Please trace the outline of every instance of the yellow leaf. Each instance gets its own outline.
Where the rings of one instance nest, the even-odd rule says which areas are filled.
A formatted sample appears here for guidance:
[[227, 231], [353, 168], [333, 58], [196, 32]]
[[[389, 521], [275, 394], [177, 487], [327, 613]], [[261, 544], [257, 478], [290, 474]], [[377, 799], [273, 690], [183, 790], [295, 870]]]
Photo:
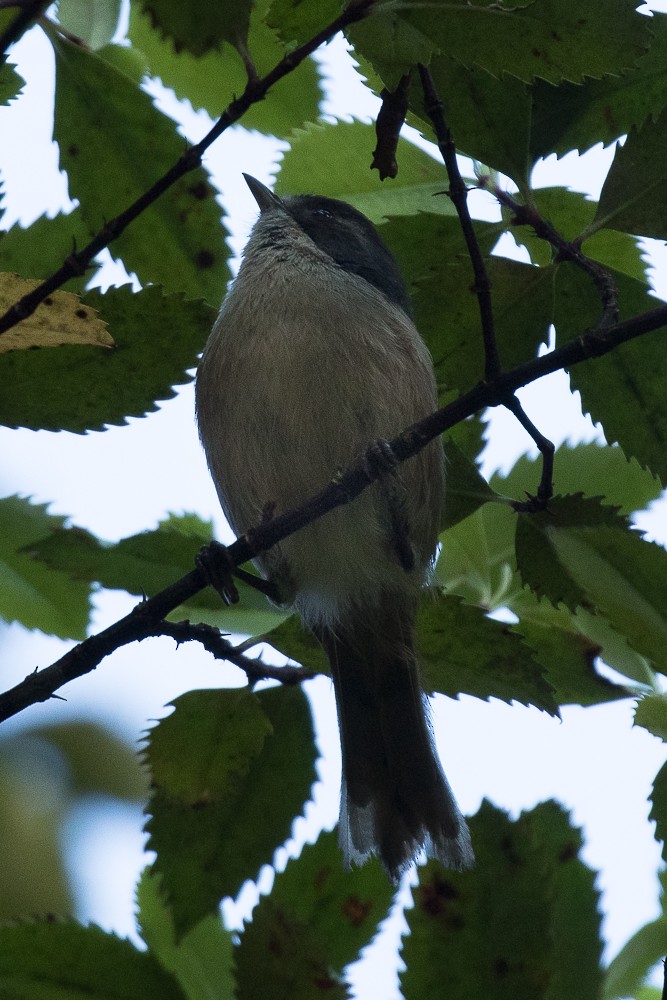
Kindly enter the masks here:
[[[94, 309], [81, 303], [79, 296], [73, 293], [58, 291], [49, 296], [38, 307], [34, 313], [0, 336], [0, 353], [13, 350], [76, 344], [84, 344], [112, 348], [115, 344], [106, 328], [106, 324]], [[4, 313], [13, 304], [40, 284], [39, 280], [25, 279], [13, 273], [2, 273], [0, 277], [0, 314]]]

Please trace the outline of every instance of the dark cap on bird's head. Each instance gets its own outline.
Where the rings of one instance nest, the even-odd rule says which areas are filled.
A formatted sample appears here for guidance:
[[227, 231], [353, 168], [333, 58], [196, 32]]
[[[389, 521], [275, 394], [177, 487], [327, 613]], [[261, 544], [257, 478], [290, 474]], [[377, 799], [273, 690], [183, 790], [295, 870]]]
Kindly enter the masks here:
[[293, 195], [282, 198], [251, 175], [244, 173], [243, 176], [260, 210], [261, 216], [273, 211], [282, 211], [289, 215], [321, 250], [328, 254], [339, 267], [366, 280], [412, 318], [412, 308], [410, 299], [395, 259], [370, 220], [355, 208], [341, 200], [315, 195]]

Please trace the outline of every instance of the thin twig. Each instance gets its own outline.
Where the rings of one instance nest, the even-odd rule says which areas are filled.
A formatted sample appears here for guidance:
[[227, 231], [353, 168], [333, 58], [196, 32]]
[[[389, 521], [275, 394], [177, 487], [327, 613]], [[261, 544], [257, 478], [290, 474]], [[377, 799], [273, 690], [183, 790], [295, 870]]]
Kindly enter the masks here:
[[542, 473], [536, 496], [525, 502], [516, 502], [512, 505], [516, 511], [532, 512], [544, 509], [548, 501], [553, 495], [553, 471], [555, 447], [553, 443], [542, 434], [527, 416], [516, 396], [512, 395], [510, 399], [505, 402], [505, 407], [512, 412], [530, 436], [536, 445], [542, 457]]
[[[480, 384], [447, 406], [423, 419], [388, 443], [398, 463], [410, 458], [437, 436], [485, 407], [505, 404], [509, 395], [519, 388], [553, 372], [608, 353], [619, 345], [667, 325], [667, 303], [647, 312], [604, 329], [588, 331], [554, 351], [536, 358], [499, 375], [493, 382]], [[66, 683], [95, 669], [104, 657], [120, 646], [153, 634], [160, 620], [207, 585], [204, 575], [197, 568], [156, 595], [140, 603], [129, 615], [74, 647], [55, 663], [30, 675], [12, 689], [0, 695], [0, 723], [33, 704], [50, 699]], [[381, 472], [363, 454], [356, 462], [300, 507], [263, 522], [233, 543], [228, 550], [230, 564], [242, 564], [331, 510], [354, 500]]]
[[589, 275], [596, 287], [600, 296], [602, 308], [602, 315], [598, 325], [599, 330], [616, 324], [618, 317], [618, 292], [612, 274], [602, 265], [583, 254], [579, 241], [567, 241], [547, 220], [543, 219], [534, 207], [519, 202], [500, 188], [496, 187], [490, 190], [499, 203], [511, 211], [517, 224], [530, 226], [538, 237], [549, 243], [557, 251], [557, 259], [569, 261]]
[[444, 110], [430, 71], [423, 65], [418, 66], [424, 97], [424, 109], [432, 123], [441, 155], [447, 171], [449, 182], [449, 196], [457, 212], [470, 258], [474, 274], [474, 289], [479, 305], [485, 356], [485, 381], [491, 381], [499, 374], [501, 368], [495, 334], [490, 281], [474, 229], [467, 202], [467, 188], [459, 170], [454, 140], [444, 117]]
[[27, 0], [16, 17], [0, 36], [0, 67], [5, 64], [9, 47], [21, 37], [25, 31], [40, 15], [52, 0]]
[[263, 99], [273, 85], [290, 73], [319, 47], [343, 29], [368, 15], [377, 0], [353, 0], [340, 16], [306, 43], [287, 55], [266, 75], [257, 79], [249, 79], [243, 94], [230, 103], [216, 123], [201, 141], [185, 150], [177, 162], [140, 197], [103, 227], [84, 248], [71, 254], [56, 272], [10, 307], [0, 319], [0, 335], [33, 314], [41, 302], [70, 279], [83, 274], [95, 256], [125, 231], [134, 220], [184, 175], [200, 166], [203, 153], [254, 104]]

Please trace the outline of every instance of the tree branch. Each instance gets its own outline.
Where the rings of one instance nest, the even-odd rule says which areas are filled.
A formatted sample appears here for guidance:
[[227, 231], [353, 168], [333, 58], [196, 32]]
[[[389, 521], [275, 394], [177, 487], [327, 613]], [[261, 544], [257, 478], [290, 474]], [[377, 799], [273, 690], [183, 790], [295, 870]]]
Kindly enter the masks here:
[[219, 119], [201, 141], [185, 150], [177, 162], [140, 197], [101, 229], [85, 247], [72, 253], [56, 272], [10, 307], [0, 318], [0, 335], [34, 313], [41, 302], [70, 279], [84, 274], [94, 257], [114, 240], [144, 211], [184, 175], [200, 166], [203, 154], [209, 146], [245, 113], [251, 106], [264, 98], [272, 86], [290, 73], [318, 48], [343, 29], [367, 16], [378, 0], [351, 0], [343, 13], [309, 41], [284, 57], [271, 71], [261, 78], [250, 78], [242, 95], [230, 103]]
[[424, 109], [431, 121], [449, 180], [449, 196], [457, 212], [472, 265], [474, 276], [474, 290], [478, 299], [485, 356], [485, 378], [488, 382], [496, 377], [501, 369], [495, 334], [490, 282], [474, 229], [467, 203], [467, 188], [459, 170], [454, 140], [444, 117], [443, 105], [437, 92], [430, 70], [420, 64], [418, 68], [424, 96]]
[[17, 16], [0, 36], [0, 68], [6, 61], [9, 47], [21, 37], [25, 31], [41, 14], [52, 0], [27, 0], [21, 4], [11, 4], [21, 8]]
[[[388, 443], [400, 463], [413, 456], [441, 433], [485, 407], [505, 404], [508, 396], [519, 388], [556, 371], [608, 353], [621, 344], [667, 325], [667, 303], [640, 315], [605, 328], [588, 331], [554, 351], [533, 359], [497, 376], [493, 381], [482, 383], [447, 406], [416, 423]], [[173, 628], [172, 624], [163, 622], [164, 617], [207, 585], [203, 573], [197, 568], [156, 595], [142, 602], [124, 618], [74, 647], [52, 665], [31, 674], [13, 688], [0, 696], [0, 722], [15, 715], [31, 705], [51, 698], [64, 684], [95, 669], [102, 659], [121, 646]], [[357, 461], [301, 506], [262, 523], [239, 538], [228, 549], [229, 564], [238, 566], [335, 508], [353, 500], [379, 476], [381, 470], [362, 454]], [[193, 633], [190, 638], [202, 638]]]

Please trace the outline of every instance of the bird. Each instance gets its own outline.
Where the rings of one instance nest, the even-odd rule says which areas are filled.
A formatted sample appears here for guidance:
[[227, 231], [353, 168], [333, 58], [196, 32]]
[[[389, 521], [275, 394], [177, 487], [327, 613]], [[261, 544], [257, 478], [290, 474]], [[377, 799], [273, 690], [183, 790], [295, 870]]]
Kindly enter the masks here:
[[437, 408], [437, 390], [431, 356], [413, 321], [411, 301], [396, 261], [370, 219], [346, 202], [313, 193], [280, 197], [251, 175], [243, 174], [259, 209], [236, 277], [225, 295], [196, 374], [196, 413], [202, 445], [223, 512], [237, 536], [268, 518], [297, 507], [363, 454], [370, 464], [379, 463], [380, 477], [355, 500], [333, 510], [256, 557], [255, 564], [279, 605], [294, 610], [324, 648], [333, 678], [342, 753], [339, 841], [347, 869], [377, 855], [394, 882], [423, 852], [457, 871], [475, 863], [470, 834], [435, 751], [426, 695], [421, 687], [414, 635], [418, 600], [431, 579], [446, 488], [443, 446], [439, 438], [402, 464], [393, 462], [387, 440]]

